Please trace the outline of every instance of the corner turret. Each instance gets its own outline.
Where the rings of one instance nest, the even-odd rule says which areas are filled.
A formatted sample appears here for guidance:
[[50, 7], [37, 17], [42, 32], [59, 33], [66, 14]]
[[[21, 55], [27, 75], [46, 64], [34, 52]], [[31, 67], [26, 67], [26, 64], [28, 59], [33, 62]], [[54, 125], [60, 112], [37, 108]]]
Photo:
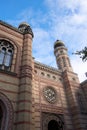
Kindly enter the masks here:
[[31, 34], [32, 36], [33, 38], [34, 36], [33, 32], [29, 24], [25, 22], [23, 22], [19, 25], [18, 29], [24, 34]]

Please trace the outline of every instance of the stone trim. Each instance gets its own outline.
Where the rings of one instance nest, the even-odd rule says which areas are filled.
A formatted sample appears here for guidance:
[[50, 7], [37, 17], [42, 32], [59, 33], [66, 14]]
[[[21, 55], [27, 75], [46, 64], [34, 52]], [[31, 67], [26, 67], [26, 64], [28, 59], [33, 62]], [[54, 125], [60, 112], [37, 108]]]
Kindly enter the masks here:
[[58, 75], [61, 75], [61, 71], [53, 67], [49, 66], [46, 65], [36, 61], [34, 63], [34, 67], [48, 72]]
[[16, 78], [17, 74], [16, 73], [9, 71], [0, 69], [0, 73], [3, 73], [8, 75], [15, 76]]
[[[45, 104], [41, 104], [41, 111], [46, 112], [51, 112], [56, 113], [60, 114], [58, 113], [63, 114], [63, 108], [61, 107], [55, 106], [52, 104], [53, 105], [49, 104], [47, 105]], [[40, 111], [40, 107], [39, 109], [38, 105], [39, 107], [39, 103], [35, 103], [35, 109], [36, 111]]]
[[21, 66], [21, 70], [20, 68], [21, 73], [20, 77], [23, 78], [24, 77], [28, 77], [32, 79], [32, 67], [28, 65]]

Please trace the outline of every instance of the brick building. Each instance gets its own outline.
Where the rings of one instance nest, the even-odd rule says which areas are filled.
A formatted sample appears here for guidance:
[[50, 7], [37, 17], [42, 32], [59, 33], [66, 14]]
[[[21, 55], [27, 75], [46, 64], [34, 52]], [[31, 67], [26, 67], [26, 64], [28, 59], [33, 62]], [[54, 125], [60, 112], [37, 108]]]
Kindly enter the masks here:
[[54, 43], [54, 53], [56, 58], [57, 66], [58, 64], [58, 69], [40, 63], [35, 61], [32, 57], [32, 40], [34, 35], [30, 26], [26, 23], [20, 24], [18, 28], [16, 28], [0, 20], [0, 129], [3, 130], [87, 130], [87, 81], [80, 83], [77, 74], [73, 72], [73, 70], [67, 53], [67, 49], [62, 41], [58, 40]]

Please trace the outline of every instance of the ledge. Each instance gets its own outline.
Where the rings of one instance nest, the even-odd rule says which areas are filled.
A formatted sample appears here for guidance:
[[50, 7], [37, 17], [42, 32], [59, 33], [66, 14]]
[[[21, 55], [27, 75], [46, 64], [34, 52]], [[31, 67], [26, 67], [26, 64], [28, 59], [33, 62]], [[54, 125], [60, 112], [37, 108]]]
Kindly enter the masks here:
[[17, 74], [13, 72], [8, 71], [0, 69], [0, 73], [7, 74], [13, 76], [17, 76]]
[[37, 61], [34, 61], [34, 64], [35, 68], [38, 68], [42, 70], [50, 72], [55, 74], [60, 75], [62, 74], [61, 71], [56, 68], [43, 64]]

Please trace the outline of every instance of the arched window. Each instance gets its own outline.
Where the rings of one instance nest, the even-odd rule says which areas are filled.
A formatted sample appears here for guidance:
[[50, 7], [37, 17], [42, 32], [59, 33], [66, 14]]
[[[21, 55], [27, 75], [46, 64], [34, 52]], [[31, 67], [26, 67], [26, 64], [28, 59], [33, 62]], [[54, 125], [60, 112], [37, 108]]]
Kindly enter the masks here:
[[14, 49], [13, 45], [9, 42], [5, 40], [0, 40], [0, 67], [1, 69], [10, 70], [11, 65], [12, 61], [13, 53]]

